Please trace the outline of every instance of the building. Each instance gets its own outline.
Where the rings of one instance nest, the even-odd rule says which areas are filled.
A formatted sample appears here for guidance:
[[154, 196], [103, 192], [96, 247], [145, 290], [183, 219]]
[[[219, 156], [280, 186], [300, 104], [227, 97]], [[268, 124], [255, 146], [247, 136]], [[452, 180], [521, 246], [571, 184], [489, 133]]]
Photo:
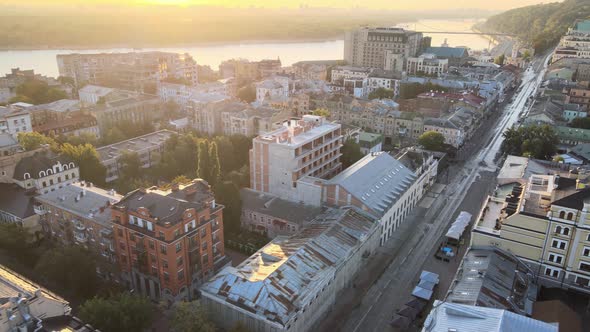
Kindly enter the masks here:
[[155, 120], [159, 119], [163, 117], [160, 99], [155, 96], [119, 90], [115, 98], [111, 99], [108, 97], [105, 103], [98, 104], [89, 109], [89, 113], [96, 118], [99, 127], [101, 131], [105, 131], [115, 124], [123, 122], [128, 122], [134, 124], [139, 124], [150, 123]]
[[81, 86], [86, 83], [149, 93], [155, 93], [155, 89], [158, 82], [169, 79], [182, 79], [193, 85], [198, 84], [198, 74], [196, 61], [187, 53], [182, 54], [154, 51], [150, 52], [109, 53], [91, 54], [57, 54], [57, 62], [60, 76], [73, 78], [77, 86]]
[[573, 25], [575, 26], [569, 28], [567, 33], [563, 36], [554, 52], [552, 59], [552, 63], [564, 58], [581, 58], [585, 59], [590, 58], [590, 20], [579, 20]]
[[0, 222], [5, 223], [13, 223], [23, 227], [31, 234], [41, 230], [39, 222], [39, 217], [35, 214], [34, 207], [34, 194], [19, 187], [18, 185], [9, 183], [0, 183]]
[[304, 115], [302, 119], [292, 119], [284, 122], [281, 128], [256, 137], [253, 141], [253, 147], [250, 151], [250, 188], [257, 191], [273, 194], [287, 200], [300, 201], [297, 192], [297, 181], [302, 178], [308, 176], [327, 179], [339, 172], [341, 168], [340, 162], [342, 141], [341, 128], [340, 124], [333, 123], [320, 116]]
[[83, 108], [81, 102], [77, 100], [63, 99], [46, 104], [37, 105], [26, 109], [30, 112], [33, 130], [48, 136], [78, 136], [82, 134], [88, 134], [97, 138], [101, 137], [96, 118]]
[[565, 102], [567, 104], [577, 104], [582, 106], [586, 108], [587, 110], [590, 103], [590, 89], [586, 88], [572, 88], [567, 91]]
[[288, 98], [290, 93], [290, 80], [288, 77], [276, 76], [255, 84], [256, 92], [256, 100], [261, 103], [268, 99], [277, 99]]
[[19, 160], [15, 167], [13, 175], [13, 182], [25, 190], [32, 191], [39, 193], [47, 193], [68, 185], [78, 180], [80, 172], [77, 165], [64, 155], [59, 155], [55, 154], [50, 151], [40, 151]]
[[293, 64], [292, 67], [296, 78], [299, 79], [322, 80], [326, 81], [328, 77], [328, 72], [330, 68], [342, 64], [343, 60], [317, 60], [315, 61], [301, 61]]
[[314, 206], [297, 203], [286, 200], [265, 193], [257, 192], [247, 188], [240, 189], [240, 195], [242, 204], [241, 221], [241, 227], [250, 231], [261, 233], [265, 235], [269, 238], [274, 238], [280, 235], [292, 235], [300, 231], [318, 215], [322, 212], [321, 208]]
[[169, 190], [147, 189], [139, 189], [128, 194], [118, 203], [112, 206], [112, 219], [114, 223], [114, 241], [122, 276], [128, 287], [157, 301], [172, 302], [195, 299], [198, 294], [198, 288], [202, 282], [229, 263], [224, 251], [224, 242], [222, 205], [217, 204], [209, 185], [204, 180], [196, 179], [187, 184], [176, 186]]
[[278, 74], [281, 72], [282, 68], [281, 60], [278, 57], [275, 61], [275, 59], [264, 59], [258, 62], [258, 65], [259, 75], [261, 78], [270, 77]]
[[441, 118], [425, 118], [424, 121], [424, 132], [430, 131], [434, 131], [439, 133], [444, 136], [444, 143], [453, 146], [454, 148], [458, 148], [462, 146], [466, 139], [466, 134], [464, 129], [453, 122], [447, 119]]
[[418, 57], [408, 57], [406, 67], [408, 74], [413, 75], [419, 75], [434, 76], [438, 77], [448, 72], [449, 63], [449, 59], [439, 59], [436, 55], [424, 53]]
[[376, 134], [362, 131], [359, 136], [359, 141], [360, 149], [363, 154], [368, 154], [382, 151], [382, 146], [383, 136], [379, 134]]
[[399, 96], [402, 77], [399, 72], [390, 71], [377, 69], [374, 69], [363, 82], [363, 89], [364, 89], [362, 97], [368, 98], [370, 94], [376, 90], [381, 88], [393, 91], [393, 96], [395, 97]]
[[413, 169], [409, 168], [401, 162], [387, 153], [382, 152], [369, 154], [354, 164], [323, 184], [322, 193], [323, 202], [328, 206], [354, 206], [376, 218], [380, 225], [380, 244], [383, 245], [399, 227], [421, 198], [436, 176], [437, 163], [431, 156], [417, 164], [417, 168]]
[[253, 107], [245, 103], [244, 109], [236, 111], [236, 109], [223, 111], [221, 114], [222, 128], [223, 134], [227, 136], [236, 135], [242, 135], [250, 137], [263, 134], [274, 130], [280, 127], [283, 120], [291, 117], [291, 111], [287, 109], [282, 110], [264, 106]]
[[401, 61], [401, 67], [405, 59], [418, 55], [421, 49], [422, 37], [422, 33], [413, 31], [409, 31], [399, 28], [374, 28], [365, 27], [352, 31], [346, 31], [344, 45], [344, 59], [350, 66], [367, 67], [394, 70], [401, 71], [398, 65], [390, 65], [386, 69], [386, 58], [395, 58]]
[[159, 159], [157, 158], [161, 153], [165, 143], [175, 133], [168, 130], [161, 130], [120, 142], [98, 148], [97, 150], [101, 164], [105, 166], [107, 171], [105, 182], [111, 182], [119, 178], [120, 158], [126, 153], [136, 153], [140, 160], [142, 168], [150, 168]]
[[466, 64], [468, 59], [469, 55], [468, 49], [463, 47], [427, 47], [423, 53], [426, 54], [430, 54], [434, 55], [437, 59], [444, 59], [448, 60], [448, 67], [460, 67]]
[[562, 115], [562, 117], [565, 121], [569, 123], [573, 121], [574, 119], [579, 118], [584, 118], [588, 116], [587, 112], [587, 108], [583, 107], [579, 104], [564, 104]]
[[[18, 152], [22, 151], [22, 149], [19, 144], [17, 140], [14, 137], [7, 133], [4, 133], [0, 134], [0, 157], [4, 157], [16, 154]], [[4, 174], [1, 175], [5, 175], [5, 172]]]
[[555, 332], [559, 331], [559, 325], [552, 323], [550, 324], [511, 312], [506, 310], [467, 305], [434, 300], [433, 308], [426, 319], [422, 332], [437, 332], [456, 331], [475, 332], [480, 331], [499, 332], [522, 331]]
[[113, 88], [99, 86], [93, 85], [87, 85], [78, 90], [79, 100], [84, 105], [95, 105], [101, 102], [106, 101], [106, 99], [110, 94], [114, 92]]
[[549, 163], [518, 157], [508, 156], [498, 176], [498, 187], [493, 195], [487, 198], [473, 228], [471, 242], [472, 247], [496, 247], [509, 252], [525, 262], [535, 274], [538, 283], [543, 286], [567, 289], [583, 293], [590, 293], [590, 228], [586, 213], [590, 192], [586, 187], [587, 173], [584, 169], [575, 174], [553, 167]]
[[92, 183], [74, 182], [72, 184], [35, 197], [35, 211], [40, 217], [40, 222], [45, 236], [65, 246], [76, 245], [84, 248], [94, 253], [96, 257], [100, 257], [98, 274], [106, 280], [118, 280], [117, 261], [113, 231], [110, 206], [120, 201], [122, 197], [113, 190], [106, 190], [95, 187]]
[[0, 332], [8, 332], [21, 331], [23, 332], [46, 331], [44, 327], [44, 321], [59, 318], [68, 318], [72, 312], [68, 302], [62, 298], [3, 266], [0, 264], [0, 291], [1, 295], [0, 318]]
[[191, 105], [192, 101], [195, 100], [199, 102], [206, 102], [218, 100], [228, 99], [231, 94], [230, 81], [226, 79], [226, 83], [218, 82], [220, 81], [201, 84], [197, 86], [189, 86], [184, 84], [161, 82], [158, 87], [158, 95], [163, 102], [169, 102], [171, 101], [177, 104], [183, 109], [184, 109]]
[[355, 276], [378, 246], [378, 225], [372, 218], [351, 207], [343, 209], [333, 209], [319, 216], [301, 231], [294, 235], [277, 237], [237, 267], [227, 267], [220, 272], [201, 287], [201, 301], [208, 311], [213, 321], [222, 328], [229, 329], [240, 322], [248, 331], [311, 331], [337, 301], [337, 296], [340, 290], [351, 285]]
[[31, 116], [29, 112], [25, 109], [23, 109], [17, 105], [13, 104], [6, 107], [0, 106], [0, 134], [6, 133], [11, 135], [15, 138], [17, 138], [19, 132], [32, 132], [32, 127]]

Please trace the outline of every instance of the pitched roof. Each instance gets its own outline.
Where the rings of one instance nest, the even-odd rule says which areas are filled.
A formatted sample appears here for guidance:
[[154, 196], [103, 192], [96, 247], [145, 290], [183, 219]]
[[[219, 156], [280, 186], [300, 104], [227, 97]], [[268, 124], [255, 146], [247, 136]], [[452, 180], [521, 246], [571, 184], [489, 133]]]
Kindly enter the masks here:
[[584, 206], [584, 202], [590, 197], [590, 189], [586, 189], [577, 192], [573, 194], [562, 198], [556, 201], [552, 202], [552, 206], [553, 205], [580, 210], [582, 210]]
[[327, 182], [329, 184], [336, 184], [342, 187], [353, 196], [376, 213], [377, 215], [382, 216], [397, 201], [416, 179], [415, 173], [409, 169], [399, 161], [387, 153], [382, 152], [369, 154]]
[[268, 215], [301, 225], [310, 221], [323, 211], [318, 207], [291, 202], [272, 195], [255, 191], [247, 188], [240, 189], [240, 194], [242, 202], [242, 208]]
[[429, 47], [422, 53], [433, 54], [437, 56], [437, 57], [450, 58], [459, 58], [468, 56], [468, 53], [466, 48], [460, 47]]
[[38, 152], [30, 156], [24, 158], [19, 161], [15, 168], [13, 178], [19, 180], [23, 180], [25, 173], [30, 174], [31, 178], [38, 179], [40, 171], [47, 171], [48, 169], [52, 169], [54, 165], [58, 163], [65, 164], [70, 163], [72, 160], [64, 155], [59, 155], [46, 151]]
[[0, 183], [0, 211], [3, 211], [22, 219], [27, 218], [35, 214], [33, 208], [34, 204], [33, 195], [15, 184]]

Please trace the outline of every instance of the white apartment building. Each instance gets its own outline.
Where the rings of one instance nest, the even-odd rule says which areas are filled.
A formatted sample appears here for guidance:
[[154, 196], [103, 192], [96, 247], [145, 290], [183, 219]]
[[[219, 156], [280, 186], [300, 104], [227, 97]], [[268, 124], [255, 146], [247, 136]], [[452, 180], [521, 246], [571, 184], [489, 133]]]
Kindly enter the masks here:
[[79, 179], [79, 167], [66, 157], [59, 155], [52, 154], [51, 152], [39, 152], [21, 159], [16, 165], [13, 176], [13, 182], [26, 190], [30, 190], [45, 194], [73, 183]]
[[402, 77], [398, 72], [376, 69], [375, 68], [363, 82], [363, 88], [364, 90], [363, 97], [368, 97], [370, 93], [380, 88], [382, 88], [393, 91], [394, 97], [399, 96], [400, 90], [400, 86]]
[[289, 84], [290, 86], [290, 81], [288, 77], [275, 76], [277, 77], [270, 78], [260, 82], [256, 83], [256, 100], [261, 103], [267, 100], [285, 99], [289, 97], [290, 91]]
[[96, 105], [102, 98], [106, 99], [108, 95], [115, 91], [115, 89], [94, 85], [87, 85], [82, 88], [78, 90], [79, 100], [84, 105]]
[[466, 135], [465, 131], [459, 127], [454, 123], [448, 119], [438, 118], [425, 118], [424, 121], [424, 125], [423, 132], [434, 131], [442, 134], [445, 140], [445, 144], [448, 144], [456, 148], [458, 148], [463, 145]]
[[398, 63], [400, 59], [403, 67], [403, 60], [417, 55], [420, 50], [422, 41], [422, 33], [413, 31], [409, 31], [399, 28], [374, 28], [364, 27], [353, 31], [349, 31], [345, 34], [344, 49], [344, 59], [349, 65], [394, 70], [401, 70], [398, 65], [392, 66], [390, 59], [389, 68], [386, 68], [386, 53], [389, 53], [388, 58], [395, 58], [394, 54], [399, 54]]
[[590, 20], [583, 20], [575, 23], [574, 27], [570, 28], [566, 34], [561, 39], [552, 57], [552, 63], [562, 58], [590, 58]]
[[[182, 108], [190, 106], [192, 101], [201, 102], [205, 102], [221, 100], [229, 98], [230, 88], [228, 87], [229, 83], [217, 82], [207, 83], [196, 86], [188, 86], [184, 84], [161, 82], [158, 86], [158, 95], [163, 102], [173, 101]], [[227, 79], [226, 82], [230, 82]]]
[[449, 63], [449, 59], [439, 59], [433, 54], [423, 54], [418, 57], [411, 57], [407, 59], [407, 63], [406, 68], [408, 74], [413, 75], [419, 75], [440, 76], [443, 74], [448, 72]]
[[19, 132], [32, 132], [32, 127], [31, 116], [29, 112], [19, 107], [15, 107], [12, 105], [5, 107], [0, 107], [0, 134], [5, 133], [9, 134], [15, 138], [17, 138]]
[[272, 194], [288, 200], [299, 201], [297, 190], [297, 181], [303, 177], [328, 178], [338, 173], [341, 168], [340, 158], [341, 154], [340, 149], [342, 145], [341, 125], [327, 121], [323, 116], [304, 115], [302, 119], [292, 119], [284, 122], [281, 128], [259, 136], [253, 139], [253, 147], [250, 151], [250, 175], [251, 189]]
[[367, 79], [372, 70], [371, 68], [365, 67], [341, 66], [339, 66], [332, 69], [331, 74], [331, 83], [340, 83], [346, 80], [359, 80], [361, 81]]

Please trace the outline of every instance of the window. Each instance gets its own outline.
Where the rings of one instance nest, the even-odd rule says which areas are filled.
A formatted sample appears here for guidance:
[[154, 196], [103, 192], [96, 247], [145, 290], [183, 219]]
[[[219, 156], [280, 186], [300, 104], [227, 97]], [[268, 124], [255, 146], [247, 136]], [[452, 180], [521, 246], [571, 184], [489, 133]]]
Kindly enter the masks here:
[[180, 256], [178, 257], [177, 257], [176, 261], [176, 265], [179, 266], [181, 266], [183, 263], [183, 258], [184, 257]]
[[168, 272], [164, 272], [163, 275], [164, 275], [164, 279], [165, 281], [169, 281], [170, 277], [169, 279], [169, 275]]
[[567, 218], [565, 219], [569, 220], [573, 220], [573, 218], [574, 214], [571, 212], [570, 211], [567, 215]]
[[160, 247], [160, 252], [163, 254], [167, 254], [167, 248], [165, 244], [161, 244]]
[[177, 274], [177, 278], [179, 281], [184, 279], [184, 270], [182, 269], [178, 271]]
[[123, 230], [120, 228], [117, 229], [118, 235], [122, 237], [123, 235]]
[[183, 243], [179, 242], [176, 244], [176, 251], [177, 253], [182, 250], [182, 244]]
[[590, 257], [590, 247], [584, 247], [583, 250], [582, 255], [586, 257]]
[[178, 238], [179, 236], [179, 230], [175, 230], [174, 233], [174, 238]]
[[155, 244], [153, 240], [149, 240], [149, 247], [150, 249], [154, 249], [155, 248]]
[[564, 227], [562, 233], [562, 234], [568, 236], [566, 235], [570, 235], [569, 234], [570, 229], [566, 227]]
[[124, 243], [122, 242], [120, 242], [120, 246], [121, 250], [125, 250], [125, 248], [126, 248]]
[[586, 272], [590, 272], [590, 265], [589, 263], [581, 262], [580, 263], [579, 269]]
[[153, 264], [156, 260], [156, 258], [155, 254], [151, 253], [150, 256], [150, 260]]
[[559, 275], [559, 270], [547, 267], [545, 270], [545, 275], [548, 276], [555, 278], [557, 278]]
[[552, 247], [555, 248], [563, 250], [565, 250], [567, 243], [567, 242], [560, 240], [556, 240], [555, 238], [552, 242]]
[[575, 281], [578, 285], [586, 287], [589, 287], [590, 285], [590, 279], [578, 276], [577, 276]]
[[158, 237], [161, 239], [165, 239], [165, 236], [163, 232], [161, 231], [159, 231]]
[[589, 241], [590, 243], [590, 232], [587, 236], [586, 241]]
[[168, 268], [168, 264], [167, 260], [162, 260], [162, 265], [164, 268]]
[[69, 176], [67, 173], [65, 176], [66, 181], [69, 180]]
[[562, 255], [550, 253], [549, 256], [549, 261], [555, 263], [561, 264], [563, 261], [564, 256]]
[[154, 275], [158, 275], [158, 271], [156, 266], [155, 266], [150, 267], [152, 268], [152, 274]]

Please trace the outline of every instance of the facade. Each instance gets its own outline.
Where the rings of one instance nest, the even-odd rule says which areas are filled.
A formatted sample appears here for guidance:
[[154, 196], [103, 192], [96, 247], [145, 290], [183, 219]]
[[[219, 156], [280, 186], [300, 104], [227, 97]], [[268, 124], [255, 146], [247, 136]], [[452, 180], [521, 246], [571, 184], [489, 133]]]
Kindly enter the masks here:
[[104, 100], [108, 97], [108, 95], [114, 92], [114, 89], [106, 87], [99, 86], [93, 85], [87, 85], [82, 88], [78, 90], [79, 100], [84, 105], [95, 105]]
[[292, 235], [300, 231], [318, 215], [323, 211], [318, 207], [291, 202], [268, 194], [257, 192], [247, 188], [240, 189], [240, 195], [242, 204], [241, 221], [241, 228], [266, 235], [269, 239], [281, 235]]
[[569, 123], [570, 122], [577, 118], [583, 118], [587, 117], [587, 109], [578, 104], [565, 104], [563, 108], [562, 116], [565, 121]]
[[244, 109], [238, 112], [232, 111], [226, 111], [222, 112], [221, 117], [223, 129], [223, 134], [227, 136], [236, 135], [242, 135], [250, 137], [263, 134], [274, 130], [280, 127], [283, 120], [291, 116], [290, 110], [282, 110], [264, 106], [252, 107], [246, 104]]
[[240, 323], [248, 330], [253, 332], [282, 331], [311, 331], [337, 301], [337, 295], [340, 290], [351, 285], [355, 276], [364, 265], [367, 258], [376, 251], [379, 239], [377, 223], [364, 213], [350, 207], [343, 209], [332, 209], [321, 215], [295, 235], [277, 237], [237, 267], [227, 267], [201, 287], [201, 301], [216, 324], [226, 330]]
[[115, 268], [117, 264], [117, 258], [115, 252], [115, 243], [113, 239], [113, 225], [111, 221], [111, 215], [110, 206], [120, 201], [122, 197], [113, 190], [109, 191], [95, 187], [92, 183], [75, 182], [69, 185], [36, 197], [35, 211], [40, 217], [40, 223], [46, 236], [63, 245], [76, 245], [89, 250], [102, 259], [99, 265], [99, 275], [105, 279], [118, 279], [118, 273]]
[[23, 158], [18, 161], [14, 170], [13, 178], [13, 182], [25, 190], [41, 193], [47, 193], [71, 184], [79, 179], [79, 167], [66, 157], [62, 155], [57, 155], [47, 150], [42, 152], [38, 152]]
[[590, 89], [584, 88], [572, 88], [567, 91], [565, 102], [567, 104], [577, 104], [583, 106], [587, 109], [590, 104]]
[[290, 91], [290, 79], [287, 77], [276, 76], [255, 84], [256, 90], [256, 100], [261, 103], [268, 99], [284, 99], [289, 97]]
[[120, 142], [98, 148], [97, 150], [101, 164], [107, 168], [106, 182], [111, 182], [119, 178], [119, 161], [124, 153], [137, 153], [141, 162], [141, 167], [145, 168], [149, 168], [157, 161], [165, 143], [175, 133], [167, 130], [161, 130]]
[[306, 176], [321, 178], [329, 178], [339, 172], [341, 168], [340, 162], [342, 141], [341, 128], [340, 124], [333, 123], [320, 116], [304, 115], [301, 120], [293, 119], [284, 122], [281, 128], [256, 137], [253, 141], [253, 147], [250, 151], [250, 175], [251, 189], [258, 191], [272, 194], [288, 200], [299, 201], [296, 189], [298, 180]]
[[31, 116], [29, 112], [19, 107], [13, 107], [13, 105], [8, 105], [10, 106], [4, 107], [0, 106], [0, 134], [7, 133], [16, 138], [19, 132], [32, 132], [32, 125]]
[[440, 76], [448, 72], [449, 63], [447, 59], [439, 59], [433, 54], [428, 54], [424, 53], [418, 57], [408, 57], [407, 62], [406, 68], [409, 75], [415, 75]]
[[399, 55], [402, 65], [404, 60], [419, 54], [422, 42], [422, 34], [414, 31], [409, 31], [399, 28], [372, 28], [364, 27], [353, 31], [349, 31], [345, 34], [344, 49], [344, 59], [349, 65], [354, 66], [377, 68], [384, 69], [397, 70], [396, 66], [388, 66], [391, 68], [386, 68], [386, 52], [391, 56]]
[[424, 121], [424, 132], [430, 131], [434, 131], [440, 133], [444, 136], [445, 143], [457, 148], [461, 147], [464, 143], [466, 139], [466, 135], [465, 130], [453, 122], [447, 119], [435, 118], [426, 118]]
[[376, 69], [374, 69], [363, 82], [363, 97], [367, 98], [372, 92], [380, 88], [394, 91], [393, 92], [393, 96], [395, 97], [399, 96], [402, 76], [398, 72]]
[[359, 136], [359, 142], [361, 152], [366, 155], [371, 153], [382, 152], [382, 146], [383, 136], [379, 134], [375, 134], [367, 132], [361, 132]]
[[5, 223], [12, 223], [21, 226], [25, 229], [32, 235], [36, 232], [41, 231], [38, 215], [35, 214], [33, 194], [19, 187], [18, 185], [9, 183], [0, 183], [0, 222]]
[[573, 27], [569, 28], [567, 33], [563, 36], [554, 52], [552, 59], [552, 63], [564, 58], [581, 58], [585, 59], [590, 58], [590, 31], [589, 20], [575, 22]]
[[60, 76], [73, 78], [78, 87], [86, 83], [143, 92], [147, 92], [151, 89], [155, 90], [156, 84], [162, 80], [170, 79], [183, 79], [194, 85], [198, 84], [198, 74], [196, 61], [187, 53], [183, 54], [152, 51], [148, 52], [111, 53], [91, 54], [63, 54], [57, 55], [57, 62]]
[[159, 119], [163, 116], [161, 106], [161, 101], [157, 97], [149, 95], [120, 91], [120, 94], [114, 99], [109, 99], [103, 104], [99, 104], [89, 109], [90, 114], [96, 118], [99, 127], [101, 131], [110, 128], [114, 124], [122, 122], [130, 122], [133, 124], [141, 124]]
[[30, 112], [33, 130], [48, 136], [77, 136], [83, 133], [90, 134], [97, 138], [101, 137], [96, 118], [83, 108], [81, 102], [77, 100], [63, 99], [51, 103], [38, 105], [26, 109]]
[[196, 179], [187, 184], [176, 186], [166, 191], [155, 189], [146, 190], [140, 189], [127, 194], [120, 202], [112, 206], [112, 215], [115, 246], [122, 277], [128, 287], [157, 301], [165, 301], [170, 303], [182, 300], [191, 300], [196, 298], [200, 284], [228, 263], [224, 250], [222, 205], [217, 204], [209, 185], [201, 179]]
[[192, 100], [207, 102], [211, 100], [222, 100], [228, 98], [231, 94], [231, 90], [229, 80], [226, 84], [219, 82], [213, 82], [201, 84], [197, 86], [190, 86], [183, 84], [161, 82], [158, 87], [158, 95], [163, 102], [167, 102], [172, 101], [179, 105], [183, 109], [191, 105]]
[[342, 60], [320, 60], [316, 61], [301, 61], [293, 64], [292, 66], [296, 78], [299, 79], [322, 80], [326, 81], [328, 77], [328, 71], [330, 67], [336, 66], [342, 63]]
[[[424, 50], [424, 54], [433, 54], [436, 58], [448, 60], [448, 66], [456, 67], [460, 67], [466, 64], [468, 59], [469, 55], [468, 49], [461, 47], [428, 47]], [[493, 61], [493, 57], [491, 60]]]

